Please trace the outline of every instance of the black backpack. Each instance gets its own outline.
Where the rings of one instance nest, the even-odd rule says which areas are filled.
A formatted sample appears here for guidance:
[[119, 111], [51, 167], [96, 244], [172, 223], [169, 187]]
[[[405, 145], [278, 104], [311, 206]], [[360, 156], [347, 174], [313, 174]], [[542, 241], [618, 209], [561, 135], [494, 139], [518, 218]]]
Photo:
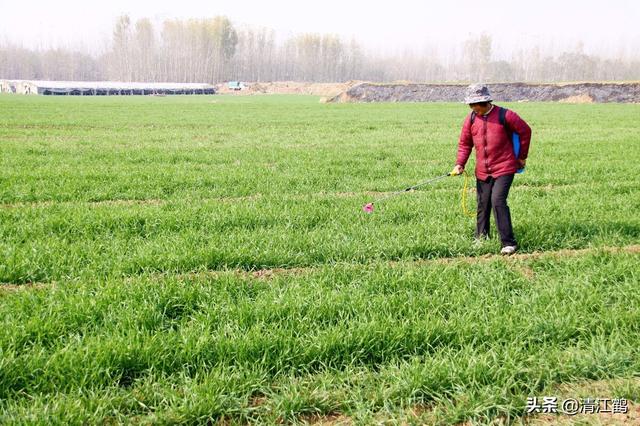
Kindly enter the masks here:
[[[506, 123], [506, 114], [508, 110], [506, 108], [500, 107], [499, 108], [499, 120], [500, 124], [504, 127], [505, 131], [509, 134], [511, 133]], [[473, 110], [471, 113], [470, 123], [472, 126], [474, 122], [477, 114]]]

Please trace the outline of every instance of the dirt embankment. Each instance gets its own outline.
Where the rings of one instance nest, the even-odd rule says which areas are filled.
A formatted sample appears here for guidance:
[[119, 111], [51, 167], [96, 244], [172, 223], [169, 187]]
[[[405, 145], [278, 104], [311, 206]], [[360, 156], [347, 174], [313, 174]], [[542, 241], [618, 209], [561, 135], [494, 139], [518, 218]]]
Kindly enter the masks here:
[[[511, 102], [534, 101], [552, 101], [576, 103], [607, 102], [640, 103], [640, 83], [591, 83], [545, 84], [498, 83], [488, 85], [494, 99], [498, 101]], [[452, 102], [462, 102], [465, 96], [466, 85], [439, 84], [395, 83], [388, 84], [372, 83], [361, 83], [352, 86], [341, 93], [329, 99], [328, 102], [433, 102], [437, 101]]]
[[267, 94], [298, 94], [318, 96], [329, 98], [333, 98], [346, 91], [358, 84], [363, 83], [360, 81], [350, 81], [342, 83], [314, 83], [286, 81], [278, 82], [250, 82], [244, 83], [245, 87], [241, 90], [234, 90], [229, 88], [227, 83], [219, 84], [216, 87], [216, 93], [240, 95]]

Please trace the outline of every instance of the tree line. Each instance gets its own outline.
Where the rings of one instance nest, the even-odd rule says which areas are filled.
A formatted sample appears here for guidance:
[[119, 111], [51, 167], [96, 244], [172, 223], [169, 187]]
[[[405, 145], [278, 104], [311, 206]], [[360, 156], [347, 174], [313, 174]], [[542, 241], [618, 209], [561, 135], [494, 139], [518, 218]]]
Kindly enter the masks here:
[[150, 82], [192, 82], [217, 83], [225, 81], [282, 81], [337, 82], [352, 80], [363, 80], [384, 82], [403, 80], [426, 82], [465, 82], [474, 81], [497, 82], [611, 81], [640, 80], [640, 56], [611, 59], [585, 53], [581, 44], [572, 50], [557, 54], [546, 53], [538, 47], [524, 48], [514, 52], [510, 60], [494, 60], [493, 38], [485, 34], [470, 37], [444, 61], [436, 52], [391, 54], [386, 55], [368, 51], [355, 39], [346, 40], [334, 34], [303, 33], [278, 42], [274, 31], [268, 28], [236, 27], [228, 18], [221, 16], [208, 19], [168, 20], [157, 26], [145, 17], [134, 22], [127, 16], [120, 16], [115, 23], [109, 47], [104, 53], [96, 55], [60, 48], [44, 50], [28, 49], [6, 42], [0, 45], [0, 78], [8, 79], [141, 81]]

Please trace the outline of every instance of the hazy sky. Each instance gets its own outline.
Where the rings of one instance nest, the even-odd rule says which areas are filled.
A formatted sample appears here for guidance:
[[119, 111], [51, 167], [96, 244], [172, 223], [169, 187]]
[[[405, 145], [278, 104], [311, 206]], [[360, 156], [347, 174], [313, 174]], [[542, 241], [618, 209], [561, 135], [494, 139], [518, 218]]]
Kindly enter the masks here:
[[520, 46], [540, 45], [546, 49], [573, 47], [582, 39], [587, 52], [617, 54], [620, 49], [640, 49], [640, 0], [571, 0], [499, 1], [483, 0], [415, 1], [409, 0], [379, 1], [319, 0], [315, 2], [296, 0], [259, 1], [255, 0], [145, 0], [59, 1], [0, 0], [0, 38], [32, 47], [61, 46], [97, 50], [104, 47], [110, 36], [116, 16], [127, 13], [133, 20], [146, 16], [157, 22], [173, 17], [184, 18], [226, 15], [236, 24], [260, 25], [275, 29], [280, 37], [302, 32], [336, 33], [349, 38], [353, 36], [364, 45], [373, 49], [400, 50], [407, 46], [417, 50], [427, 45], [436, 45], [443, 49], [458, 45], [472, 34], [486, 33], [493, 36], [495, 52], [509, 51]]

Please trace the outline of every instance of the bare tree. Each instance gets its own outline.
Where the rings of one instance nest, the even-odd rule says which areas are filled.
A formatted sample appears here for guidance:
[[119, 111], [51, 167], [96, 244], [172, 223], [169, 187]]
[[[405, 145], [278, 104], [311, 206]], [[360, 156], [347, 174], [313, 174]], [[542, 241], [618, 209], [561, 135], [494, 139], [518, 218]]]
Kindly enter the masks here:
[[258, 81], [293, 80], [316, 82], [343, 81], [357, 79], [379, 81], [409, 80], [430, 82], [509, 81], [640, 80], [640, 48], [620, 48], [614, 60], [585, 53], [584, 44], [579, 43], [569, 50], [558, 53], [537, 46], [515, 50], [508, 60], [493, 61], [492, 37], [485, 34], [471, 35], [461, 44], [439, 53], [434, 45], [418, 53], [410, 50], [387, 54], [365, 50], [353, 37], [349, 42], [334, 34], [302, 33], [277, 43], [274, 31], [266, 28], [246, 27], [237, 30], [228, 18], [219, 16], [210, 19], [166, 20], [156, 29], [149, 19], [140, 19], [133, 26], [129, 17], [124, 14], [115, 21], [111, 41], [105, 54], [97, 57], [65, 48], [42, 50], [27, 49], [13, 45], [7, 41], [0, 42], [0, 78], [84, 80], [95, 79], [194, 82], [215, 83], [228, 80]]
[[123, 81], [132, 81], [131, 46], [131, 41], [132, 37], [131, 30], [131, 23], [130, 19], [126, 14], [117, 19], [113, 33], [113, 44], [111, 54], [112, 58], [110, 63], [113, 67], [110, 74], [117, 79]]
[[153, 26], [150, 20], [145, 18], [137, 21], [135, 27], [135, 34], [133, 40], [133, 61], [134, 65], [133, 74], [133, 79], [140, 81], [156, 81], [158, 72], [156, 65], [157, 60], [155, 35]]

